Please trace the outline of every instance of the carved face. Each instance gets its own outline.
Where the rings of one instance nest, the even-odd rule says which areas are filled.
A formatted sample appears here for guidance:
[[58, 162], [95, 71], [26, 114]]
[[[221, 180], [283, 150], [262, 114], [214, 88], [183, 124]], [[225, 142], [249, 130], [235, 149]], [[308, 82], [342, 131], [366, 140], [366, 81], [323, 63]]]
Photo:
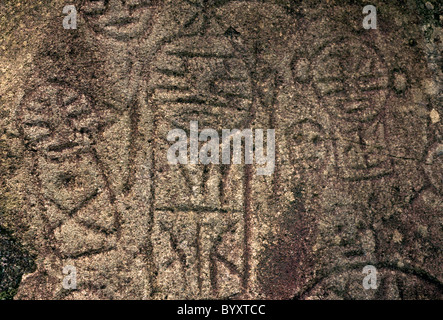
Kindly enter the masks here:
[[189, 124], [191, 120], [199, 121], [199, 126], [217, 129], [223, 128], [227, 129], [240, 128], [247, 122], [252, 102], [252, 86], [247, 67], [243, 61], [235, 55], [234, 51], [228, 40], [223, 37], [190, 37], [181, 39], [164, 47], [154, 63], [154, 73], [151, 79], [154, 95], [153, 97], [161, 112], [167, 115], [173, 125], [183, 129], [189, 128]]
[[63, 210], [73, 212], [82, 206], [87, 200], [95, 196], [103, 186], [100, 176], [90, 151], [93, 144], [92, 134], [99, 129], [101, 121], [100, 116], [87, 96], [73, 89], [57, 85], [49, 85], [40, 87], [33, 92], [25, 96], [20, 106], [19, 114], [20, 126], [27, 149], [37, 153], [42, 189], [46, 197]]
[[81, 9], [87, 20], [95, 32], [122, 41], [126, 41], [139, 36], [148, 30], [152, 25], [152, 21], [155, 9], [159, 4], [161, 0], [86, 0]]
[[88, 150], [91, 143], [90, 137], [90, 133], [98, 128], [98, 118], [96, 113], [92, 109], [92, 105], [85, 95], [79, 93], [74, 90], [57, 86], [40, 87], [40, 88], [26, 97], [22, 103], [20, 113], [20, 125], [24, 135], [25, 142], [30, 150], [34, 150], [51, 159], [63, 159]]
[[377, 54], [374, 49], [355, 41], [344, 40], [340, 42], [330, 44], [320, 51], [318, 55], [311, 65], [314, 89], [322, 103], [329, 111], [332, 115], [344, 120], [366, 122], [373, 120], [375, 116], [377, 116], [384, 106], [387, 94], [388, 82], [388, 73], [386, 68]]

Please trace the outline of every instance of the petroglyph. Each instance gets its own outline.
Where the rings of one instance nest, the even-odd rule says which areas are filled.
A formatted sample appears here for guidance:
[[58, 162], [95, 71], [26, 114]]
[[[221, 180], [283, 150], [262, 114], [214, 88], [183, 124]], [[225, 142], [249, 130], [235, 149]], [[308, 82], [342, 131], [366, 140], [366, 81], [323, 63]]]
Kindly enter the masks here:
[[[36, 29], [37, 17], [29, 19], [27, 28], [17, 28], [15, 19], [0, 19], [10, 24], [0, 45], [1, 163], [0, 228], [12, 228], [13, 234], [35, 257], [35, 269], [20, 259], [28, 256], [14, 243], [14, 253], [1, 260], [3, 270], [8, 270], [7, 286], [1, 283], [0, 289], [17, 287], [20, 276], [24, 273], [16, 299], [77, 299], [441, 299], [443, 284], [442, 256], [443, 160], [442, 138], [441, 71], [437, 23], [431, 38], [421, 30], [417, 6], [404, 11], [399, 5], [383, 3], [383, 10], [377, 10], [377, 29], [365, 29], [362, 25], [362, 6], [355, 3], [323, 3], [313, 6], [310, 1], [88, 0], [74, 2], [78, 19], [76, 29], [63, 29], [59, 4], [47, 7], [48, 23]], [[172, 142], [167, 139], [169, 131], [180, 128], [186, 132], [188, 155], [192, 150], [190, 122], [198, 121], [198, 132], [213, 128], [222, 138], [222, 129], [250, 129], [257, 137], [257, 129], [275, 129], [275, 168], [271, 175], [256, 175], [257, 161], [247, 164], [170, 164], [167, 157]], [[377, 269], [377, 288], [364, 289], [362, 269], [369, 264]], [[65, 267], [76, 268], [76, 289], [63, 285]], [[12, 33], [22, 39], [20, 48], [12, 44]], [[3, 230], [0, 253], [13, 242], [3, 242]], [[18, 264], [17, 273], [2, 264]], [[16, 11], [3, 4], [13, 18]]]

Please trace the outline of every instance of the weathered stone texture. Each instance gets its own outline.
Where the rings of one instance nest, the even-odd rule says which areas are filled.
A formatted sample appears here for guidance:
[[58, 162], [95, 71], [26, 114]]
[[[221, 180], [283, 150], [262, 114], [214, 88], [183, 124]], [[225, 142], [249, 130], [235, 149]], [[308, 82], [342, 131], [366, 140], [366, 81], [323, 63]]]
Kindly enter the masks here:
[[[431, 11], [420, 1], [374, 2], [378, 10], [378, 30], [365, 30], [362, 26], [362, 5], [355, 1], [273, 1], [133, 0], [87, 1], [73, 1], [79, 11], [77, 30], [62, 29], [64, 1], [25, 3], [12, 0], [0, 5], [3, 37], [0, 41], [1, 167], [1, 226], [7, 228], [35, 256], [36, 270], [28, 266], [28, 255], [19, 250], [19, 258], [10, 258], [5, 241], [0, 242], [1, 261], [20, 267], [8, 276], [16, 282], [27, 268], [16, 299], [290, 299], [442, 299], [443, 289], [442, 249], [443, 245], [443, 136], [441, 9], [436, 0]], [[276, 168], [272, 176], [256, 176], [257, 165], [170, 165], [167, 160], [169, 130], [181, 128], [188, 132], [190, 121], [198, 120], [200, 129], [276, 129]], [[379, 271], [379, 289], [364, 291], [362, 268], [373, 264]], [[73, 291], [62, 289], [63, 267], [69, 265], [77, 267], [78, 289]]]

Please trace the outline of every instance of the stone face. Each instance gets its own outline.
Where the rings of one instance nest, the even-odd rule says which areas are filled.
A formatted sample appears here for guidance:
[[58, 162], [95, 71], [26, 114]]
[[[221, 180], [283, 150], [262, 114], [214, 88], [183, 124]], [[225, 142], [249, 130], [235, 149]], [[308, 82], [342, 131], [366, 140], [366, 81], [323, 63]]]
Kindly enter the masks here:
[[[5, 36], [0, 42], [1, 166], [1, 227], [9, 229], [35, 259], [36, 269], [30, 268], [29, 255], [16, 243], [0, 240], [1, 265], [7, 276], [0, 279], [0, 291], [16, 288], [24, 271], [16, 299], [442, 299], [443, 289], [442, 249], [443, 234], [441, 21], [434, 20], [438, 2], [409, 1], [409, 5], [373, 3], [379, 9], [377, 30], [364, 30], [362, 6], [352, 1], [210, 1], [112, 0], [108, 1], [77, 1], [78, 21], [76, 31], [62, 28], [62, 1], [25, 5], [16, 0], [0, 6]], [[181, 128], [189, 135], [190, 121], [198, 121], [199, 129], [276, 129], [275, 171], [270, 176], [255, 175], [258, 164], [197, 164], [175, 165], [168, 163], [168, 131]], [[362, 285], [367, 264], [377, 268], [378, 288], [366, 290]], [[76, 267], [77, 287], [74, 291], [62, 287], [65, 266]], [[27, 28], [16, 29], [22, 16]]]

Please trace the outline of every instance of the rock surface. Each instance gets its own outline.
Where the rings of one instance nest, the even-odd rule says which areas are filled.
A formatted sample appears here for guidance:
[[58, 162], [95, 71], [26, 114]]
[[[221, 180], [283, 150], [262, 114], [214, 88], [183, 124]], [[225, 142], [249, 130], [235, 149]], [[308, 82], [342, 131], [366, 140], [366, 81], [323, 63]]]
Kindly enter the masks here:
[[[149, 0], [71, 1], [78, 11], [77, 30], [65, 30], [62, 26], [64, 1], [10, 1], [0, 4], [0, 43], [1, 205], [0, 226], [8, 230], [22, 245], [0, 238], [1, 268], [0, 291], [16, 288], [24, 271], [16, 299], [439, 299], [443, 298], [443, 173], [442, 16], [439, 1], [372, 1], [377, 8], [377, 30], [365, 30], [360, 1], [309, 1]], [[198, 121], [199, 129], [275, 129], [275, 169], [272, 175], [257, 175], [258, 164], [168, 164], [169, 130], [180, 128], [188, 132], [191, 121]], [[369, 264], [377, 268], [377, 289], [364, 290], [362, 269]], [[62, 288], [65, 266], [76, 267], [77, 289]], [[35, 270], [29, 256], [35, 257]]]

